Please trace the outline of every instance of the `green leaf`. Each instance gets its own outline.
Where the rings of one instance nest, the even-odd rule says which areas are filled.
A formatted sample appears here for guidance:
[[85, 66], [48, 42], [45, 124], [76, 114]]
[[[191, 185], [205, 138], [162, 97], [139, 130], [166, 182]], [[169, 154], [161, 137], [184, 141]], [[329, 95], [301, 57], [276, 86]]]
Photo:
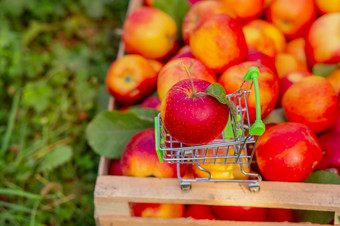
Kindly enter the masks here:
[[155, 109], [149, 108], [130, 108], [129, 111], [130, 112], [134, 113], [137, 117], [143, 120], [151, 122], [154, 122], [154, 118], [158, 115], [159, 111]]
[[[300, 210], [296, 210], [296, 215], [299, 221], [305, 222], [309, 222], [323, 224], [327, 224], [331, 222], [334, 216], [334, 212], [322, 211]], [[307, 183], [311, 183], [330, 184], [340, 184], [340, 177], [337, 175], [333, 173], [326, 171], [319, 170], [321, 171], [316, 171], [311, 174], [305, 181]]]
[[327, 171], [319, 170], [320, 171], [315, 171], [304, 181], [307, 183], [311, 183], [328, 184], [340, 184], [340, 176], [333, 173]]
[[139, 132], [147, 128], [151, 128], [154, 126], [154, 122], [147, 121], [140, 118], [135, 114], [131, 112], [123, 113], [116, 111], [108, 112], [110, 111], [104, 111], [97, 115], [88, 125], [86, 129], [86, 134], [87, 140], [92, 149], [98, 154], [110, 158], [119, 158], [126, 144], [130, 139], [134, 135]]
[[235, 121], [236, 123], [236, 118], [237, 112], [236, 107], [233, 101], [228, 100], [226, 96], [226, 93], [222, 85], [218, 83], [213, 83], [207, 88], [206, 93], [211, 96], [215, 98], [221, 103], [227, 105], [231, 113], [231, 114]]
[[48, 170], [48, 171], [53, 169], [69, 161], [72, 156], [72, 149], [71, 147], [67, 145], [62, 145], [64, 146], [60, 146], [54, 149], [46, 155], [40, 164], [38, 168], [38, 172], [44, 171]]
[[312, 72], [313, 74], [321, 76], [326, 77], [332, 73], [332, 72], [338, 68], [340, 68], [340, 63], [336, 64], [315, 64], [312, 69]]
[[154, 8], [157, 8], [163, 11], [173, 18], [177, 26], [178, 39], [182, 41], [182, 27], [183, 19], [190, 8], [190, 6], [186, 0], [154, 0]]

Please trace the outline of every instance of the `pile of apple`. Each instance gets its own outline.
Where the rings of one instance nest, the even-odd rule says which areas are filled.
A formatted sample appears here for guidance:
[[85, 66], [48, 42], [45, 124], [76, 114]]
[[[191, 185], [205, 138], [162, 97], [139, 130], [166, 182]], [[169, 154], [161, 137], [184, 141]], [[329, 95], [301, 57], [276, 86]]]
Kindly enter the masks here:
[[[122, 40], [126, 49], [126, 55], [114, 61], [108, 70], [106, 84], [108, 91], [114, 98], [119, 108], [126, 112], [131, 105], [160, 110], [165, 127], [172, 136], [187, 145], [207, 144], [220, 134], [228, 120], [229, 108], [207, 93], [207, 88], [214, 83], [219, 83], [224, 89], [226, 94], [231, 94], [240, 88], [245, 74], [250, 67], [257, 66], [260, 72], [259, 82], [262, 119], [280, 117], [266, 126], [266, 131], [259, 139], [255, 150], [256, 168], [265, 180], [301, 182], [307, 179], [313, 171], [323, 169], [339, 174], [340, 170], [340, 116], [339, 112], [340, 78], [340, 1], [314, 0], [203, 0], [189, 1], [190, 7], [180, 27], [168, 14], [157, 8], [153, 7], [156, 1], [145, 1], [145, 5], [131, 13], [126, 19], [123, 28]], [[295, 221], [292, 210], [260, 208], [170, 204], [156, 204], [134, 203], [131, 210], [135, 216], [152, 217], [191, 217], [199, 219], [215, 219], [261, 221]], [[109, 174], [142, 177], [152, 176], [159, 177], [176, 177], [176, 164], [160, 163], [156, 154], [154, 129], [150, 128], [136, 134], [127, 144], [120, 160], [112, 160]], [[209, 168], [214, 179], [225, 178], [244, 178], [237, 165], [209, 164]], [[183, 177], [206, 177], [205, 173], [190, 165], [183, 168]], [[253, 89], [248, 102], [250, 121], [254, 122], [256, 117], [255, 98]], [[275, 115], [283, 109], [284, 115]], [[180, 31], [182, 35], [181, 40], [177, 37]], [[250, 84], [246, 81], [245, 88], [249, 88]]]

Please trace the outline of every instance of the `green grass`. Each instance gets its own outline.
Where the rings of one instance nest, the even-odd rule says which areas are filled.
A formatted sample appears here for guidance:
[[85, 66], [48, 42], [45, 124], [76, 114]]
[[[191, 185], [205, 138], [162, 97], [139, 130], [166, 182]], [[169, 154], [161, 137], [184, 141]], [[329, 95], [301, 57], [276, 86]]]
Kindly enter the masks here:
[[99, 156], [90, 149], [85, 139], [85, 127], [98, 112], [107, 109], [108, 97], [104, 84], [106, 72], [111, 62], [115, 59], [119, 40], [117, 29], [121, 26], [124, 19], [128, 1], [124, 0], [98, 0], [94, 1], [48, 0], [2, 0], [0, 4], [0, 160], [0, 225], [94, 225], [93, 193], [99, 160]]

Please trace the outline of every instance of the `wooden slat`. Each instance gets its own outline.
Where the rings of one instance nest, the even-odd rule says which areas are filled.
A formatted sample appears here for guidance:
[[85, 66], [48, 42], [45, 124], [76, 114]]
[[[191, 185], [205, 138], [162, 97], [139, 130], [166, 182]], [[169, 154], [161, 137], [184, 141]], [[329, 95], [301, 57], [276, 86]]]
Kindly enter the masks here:
[[102, 156], [100, 159], [100, 161], [98, 171], [98, 176], [101, 176], [108, 175], [109, 166], [110, 162], [110, 159], [107, 158]]
[[118, 226], [150, 226], [154, 225], [161, 226], [204, 226], [202, 225], [211, 226], [241, 226], [239, 225], [246, 226], [270, 226], [274, 225], [283, 226], [301, 226], [305, 225], [316, 226], [320, 226], [320, 224], [304, 223], [298, 223], [278, 222], [272, 223], [274, 222], [249, 222], [231, 221], [209, 220], [196, 220], [189, 218], [168, 219], [150, 218], [131, 217], [119, 216], [100, 216], [97, 220], [97, 225], [104, 226], [113, 226], [111, 225]]
[[105, 205], [112, 202], [132, 202], [165, 203], [201, 204], [214, 205], [229, 205], [242, 206], [265, 207], [331, 211], [340, 212], [340, 185], [315, 184], [284, 182], [274, 182], [264, 181], [260, 183], [261, 188], [260, 192], [254, 193], [250, 192], [247, 184], [240, 183], [206, 182], [200, 182], [192, 183], [192, 189], [187, 192], [181, 190], [179, 186], [179, 180], [175, 178], [145, 178], [118, 176], [98, 176], [94, 195], [96, 206]]

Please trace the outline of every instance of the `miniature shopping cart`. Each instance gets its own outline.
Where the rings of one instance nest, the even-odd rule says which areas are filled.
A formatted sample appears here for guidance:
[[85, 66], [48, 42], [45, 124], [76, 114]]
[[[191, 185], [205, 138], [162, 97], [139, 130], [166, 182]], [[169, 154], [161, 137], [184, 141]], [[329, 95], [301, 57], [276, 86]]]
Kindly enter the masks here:
[[[231, 113], [229, 113], [229, 120], [222, 134], [212, 142], [206, 145], [196, 146], [187, 146], [172, 138], [163, 125], [160, 114], [155, 118], [155, 133], [156, 149], [160, 162], [164, 161], [170, 163], [177, 164], [177, 175], [180, 180], [181, 190], [191, 190], [191, 182], [211, 181], [216, 182], [240, 182], [249, 183], [249, 189], [252, 191], [259, 191], [261, 178], [260, 174], [247, 172], [251, 165], [257, 140], [259, 136], [263, 134], [265, 127], [261, 119], [260, 99], [258, 82], [259, 70], [257, 67], [251, 67], [247, 72], [244, 78], [244, 82], [236, 92], [226, 96], [228, 100], [235, 104], [237, 114], [236, 117], [231, 117]], [[238, 164], [241, 174], [246, 175], [246, 179], [214, 179], [206, 164]], [[194, 178], [183, 178], [181, 175], [181, 167], [184, 164], [194, 164], [197, 169], [202, 171], [206, 177]], [[256, 120], [251, 126], [247, 104], [252, 87], [254, 85], [256, 105]], [[245, 90], [246, 82], [249, 89]], [[253, 146], [251, 151], [249, 146]], [[250, 87], [248, 83], [251, 83]]]

